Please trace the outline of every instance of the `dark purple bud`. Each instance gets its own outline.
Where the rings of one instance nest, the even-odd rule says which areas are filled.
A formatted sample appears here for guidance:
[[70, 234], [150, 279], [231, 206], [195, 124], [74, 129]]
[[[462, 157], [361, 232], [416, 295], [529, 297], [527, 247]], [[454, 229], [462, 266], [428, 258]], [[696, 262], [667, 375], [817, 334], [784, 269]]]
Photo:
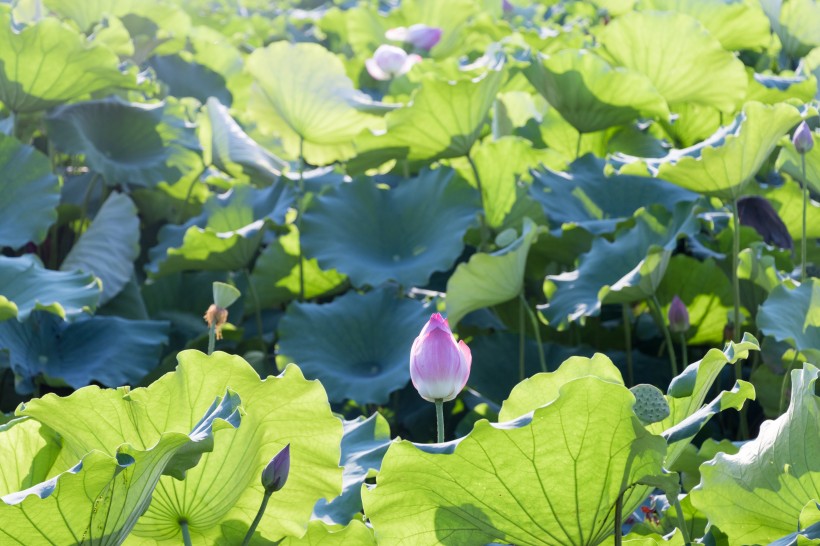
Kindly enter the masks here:
[[759, 196], [748, 196], [739, 198], [737, 206], [741, 225], [751, 227], [758, 232], [766, 243], [784, 249], [793, 249], [793, 240], [785, 225], [768, 200]]
[[792, 143], [799, 154], [806, 154], [813, 148], [813, 137], [812, 132], [805, 120], [804, 119], [798, 127], [793, 136]]
[[690, 321], [687, 307], [679, 297], [675, 295], [668, 310], [669, 331], [676, 333], [684, 333], [688, 331], [690, 327]]
[[272, 493], [278, 491], [284, 487], [288, 477], [290, 465], [290, 452], [288, 444], [278, 453], [274, 456], [262, 472], [261, 481], [267, 493]]

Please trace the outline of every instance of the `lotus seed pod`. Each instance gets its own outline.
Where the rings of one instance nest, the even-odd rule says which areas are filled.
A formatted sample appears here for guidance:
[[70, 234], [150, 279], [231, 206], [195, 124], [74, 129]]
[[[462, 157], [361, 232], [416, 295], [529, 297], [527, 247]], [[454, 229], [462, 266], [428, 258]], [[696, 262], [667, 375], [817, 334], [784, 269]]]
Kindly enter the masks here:
[[647, 384], [639, 384], [630, 389], [636, 399], [633, 408], [636, 415], [644, 424], [649, 424], [661, 421], [670, 415], [670, 407], [662, 392], [657, 387]]

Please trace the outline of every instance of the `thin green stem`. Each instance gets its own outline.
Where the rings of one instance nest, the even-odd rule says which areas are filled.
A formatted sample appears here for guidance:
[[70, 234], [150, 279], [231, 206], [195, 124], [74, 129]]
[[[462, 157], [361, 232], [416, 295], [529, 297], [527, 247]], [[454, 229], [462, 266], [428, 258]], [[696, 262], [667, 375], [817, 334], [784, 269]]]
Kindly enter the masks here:
[[524, 322], [525, 302], [522, 297], [519, 301], [519, 381], [523, 381], [525, 377], [525, 331], [526, 327]]
[[[741, 332], [742, 322], [740, 312], [740, 285], [738, 272], [739, 264], [740, 240], [740, 223], [737, 197], [732, 202], [733, 224], [732, 278], [733, 288], [733, 304], [734, 308], [733, 325], [733, 340], [738, 343], [741, 338]], [[749, 438], [749, 434], [747, 420], [747, 406], [744, 404], [739, 413], [740, 437], [741, 441]], [[735, 364], [735, 370], [736, 380], [743, 380], [742, 361]]]
[[684, 333], [680, 333], [680, 339], [682, 355], [682, 362], [681, 369], [685, 370], [688, 365], [688, 357], [687, 342], [686, 337]]
[[209, 356], [214, 352], [215, 346], [215, 325], [209, 327], [208, 353]]
[[487, 243], [489, 236], [489, 230], [486, 221], [486, 214], [484, 202], [484, 196], [482, 183], [479, 172], [475, 163], [471, 156], [468, 153], [466, 157], [470, 165], [473, 172], [479, 194], [481, 210], [479, 216], [481, 240], [479, 250], [486, 248]]
[[618, 497], [616, 501], [615, 507], [614, 522], [614, 542], [615, 546], [622, 546], [622, 512], [623, 496], [623, 492], [621, 492]]
[[678, 526], [681, 531], [683, 537], [684, 543], [687, 546], [692, 542], [686, 522], [684, 516], [680, 502], [677, 496], [672, 499], [668, 499], [674, 507], [675, 509], [678, 521]]
[[802, 226], [801, 255], [801, 283], [805, 283], [807, 276], [807, 212], [809, 197], [809, 192], [806, 174], [806, 161], [805, 154], [801, 154], [802, 171], [803, 181]]
[[304, 301], [305, 297], [304, 264], [304, 259], [301, 240], [302, 234], [302, 222], [305, 190], [304, 183], [304, 156], [303, 151], [304, 143], [304, 139], [300, 137], [299, 146], [299, 166], [298, 170], [299, 176], [299, 183], [297, 201], [297, 214], [296, 225], [299, 237], [299, 253], [298, 257], [299, 279], [299, 301]]
[[251, 279], [249, 270], [245, 267], [244, 272], [252, 299], [254, 303], [254, 312], [256, 325], [259, 339], [263, 347], [265, 346], [263, 334], [263, 326], [260, 305], [260, 303], [256, 289]]
[[539, 361], [542, 372], [548, 372], [545, 355], [544, 353], [540, 335], [540, 331], [537, 318], [532, 310], [527, 304], [522, 291], [519, 295], [523, 303], [530, 320], [536, 340], [537, 348], [539, 357]]
[[183, 541], [184, 546], [192, 546], [192, 542], [188, 526], [187, 520], [181, 519], [179, 523], [181, 530]]
[[795, 350], [793, 359], [792, 360], [782, 379], [779, 406], [779, 410], [781, 414], [786, 410], [786, 394], [787, 386], [790, 382], [790, 377], [791, 371], [794, 367], [799, 353]]
[[247, 546], [249, 545], [254, 533], [260, 522], [263, 516], [272, 493], [266, 491], [263, 496], [263, 498], [259, 509], [253, 521], [246, 534], [242, 543], [242, 546]]
[[444, 427], [443, 404], [443, 399], [435, 399], [435, 403], [437, 423], [437, 443], [442, 443], [444, 440]]
[[672, 377], [676, 377], [679, 373], [676, 359], [675, 350], [669, 329], [664, 319], [661, 307], [656, 295], [654, 293], [648, 301], [653, 309], [656, 317], [656, 321], [661, 329], [664, 336], [670, 363], [672, 373]]
[[629, 386], [634, 386], [634, 372], [632, 348], [631, 318], [628, 305], [624, 302], [622, 305], [622, 317], [624, 328], [625, 344], [627, 368], [627, 382]]

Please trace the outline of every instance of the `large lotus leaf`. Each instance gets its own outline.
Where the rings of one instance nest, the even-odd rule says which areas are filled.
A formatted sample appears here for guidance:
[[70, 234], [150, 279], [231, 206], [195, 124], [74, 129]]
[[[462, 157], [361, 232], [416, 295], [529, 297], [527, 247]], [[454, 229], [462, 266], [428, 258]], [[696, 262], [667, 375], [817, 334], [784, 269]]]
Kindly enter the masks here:
[[[182, 540], [179, 522], [182, 517], [188, 521], [193, 543], [226, 546], [240, 544], [258, 510], [264, 491], [260, 478], [261, 472], [273, 456], [289, 443], [291, 459], [289, 478], [283, 489], [272, 496], [256, 532], [254, 543], [268, 543], [286, 536], [301, 536], [305, 531], [313, 507], [319, 498], [333, 498], [341, 492], [342, 471], [339, 467], [342, 424], [331, 412], [324, 389], [318, 381], [306, 381], [297, 367], [289, 366], [282, 375], [261, 380], [252, 367], [241, 358], [218, 352], [210, 357], [195, 351], [186, 351], [179, 354], [180, 365], [175, 373], [165, 376], [150, 387], [154, 391], [140, 391], [145, 398], [152, 394], [171, 419], [186, 420], [191, 410], [203, 407], [211, 395], [228, 385], [240, 395], [244, 412], [239, 430], [217, 432], [214, 451], [203, 455], [197, 466], [189, 470], [182, 481], [164, 475], [155, 491], [151, 505], [137, 523], [126, 544], [179, 544]], [[173, 401], [180, 404], [182, 417], [172, 417]]]
[[313, 510], [313, 518], [321, 520], [328, 524], [347, 525], [362, 510], [361, 493], [362, 484], [379, 470], [383, 458], [391, 442], [390, 427], [387, 421], [377, 412], [368, 418], [360, 417], [354, 420], [344, 420], [344, 436], [341, 443], [342, 454], [340, 464], [344, 467], [342, 495], [330, 501], [319, 500]]
[[757, 325], [764, 334], [774, 337], [777, 341], [787, 341], [811, 361], [820, 363], [820, 280], [812, 279], [791, 290], [784, 285], [780, 285], [774, 288], [759, 309], [757, 316]]
[[0, 497], [12, 492], [28, 489], [45, 480], [53, 474], [65, 469], [54, 468], [62, 449], [58, 434], [38, 421], [26, 417], [16, 418], [12, 415], [9, 421], [0, 425], [0, 456], [8, 463], [0, 466]]
[[45, 17], [18, 32], [12, 24], [10, 12], [0, 9], [0, 102], [14, 113], [26, 113], [40, 111], [70, 101], [86, 97], [92, 93], [114, 87], [134, 87], [133, 78], [122, 74], [118, 68], [118, 60], [115, 54], [107, 48], [87, 41], [84, 36], [64, 25], [55, 18]]
[[352, 144], [353, 138], [364, 129], [380, 127], [384, 124], [379, 117], [361, 111], [355, 103], [368, 101], [362, 93], [354, 88], [338, 58], [319, 44], [311, 43], [290, 44], [284, 40], [256, 50], [248, 57], [247, 67], [254, 79], [249, 102], [250, 113], [263, 130], [279, 135], [289, 156], [295, 159], [301, 156], [313, 165], [322, 165], [349, 158], [355, 154]]
[[246, 185], [238, 185], [222, 195], [214, 195], [205, 204], [203, 213], [182, 225], [166, 225], [159, 231], [159, 243], [149, 251], [151, 262], [147, 267], [150, 273], [157, 276], [183, 270], [232, 270], [245, 268], [249, 265], [258, 248], [268, 221], [278, 224], [284, 223], [285, 215], [293, 199], [293, 193], [289, 186], [279, 183], [263, 189], [255, 189]]
[[47, 311], [67, 320], [71, 320], [84, 313], [91, 313], [98, 304], [101, 292], [100, 282], [91, 275], [77, 271], [67, 272], [47, 270], [36, 256], [28, 254], [15, 258], [0, 256], [0, 285], [3, 289], [0, 299], [0, 314], [6, 318], [17, 317], [19, 321], [25, 321], [34, 310]]
[[792, 389], [788, 411], [774, 421], [766, 421], [761, 425], [758, 437], [742, 446], [736, 455], [717, 454], [713, 460], [701, 466], [702, 482], [691, 493], [693, 505], [707, 515], [710, 521], [739, 544], [766, 544], [798, 529], [801, 513], [807, 504], [820, 498], [820, 459], [814, 456], [820, 449], [820, 403], [814, 391], [819, 369], [807, 363], [802, 370], [792, 370]]
[[30, 242], [38, 244], [45, 238], [48, 229], [57, 218], [56, 207], [59, 203], [60, 197], [59, 179], [52, 174], [49, 159], [31, 147], [23, 144], [14, 138], [0, 134], [0, 171], [3, 175], [0, 179], [0, 192], [4, 196], [0, 203], [0, 246], [18, 248]]
[[381, 189], [369, 178], [358, 179], [348, 184], [343, 184], [316, 198], [305, 214], [302, 224], [302, 244], [306, 256], [314, 257], [323, 269], [335, 269], [349, 276], [353, 286], [377, 286], [391, 279], [406, 287], [426, 284], [432, 272], [448, 270], [463, 250], [463, 235], [475, 221], [477, 209], [475, 192], [462, 182], [454, 178], [454, 171], [447, 169], [423, 172], [419, 177], [404, 181], [393, 189]]
[[353, 520], [346, 527], [330, 526], [319, 520], [311, 520], [308, 525], [307, 532], [301, 538], [287, 537], [279, 544], [285, 546], [375, 546], [376, 544], [372, 529], [360, 520]]
[[62, 106], [51, 112], [46, 121], [49, 137], [57, 149], [66, 153], [83, 155], [88, 166], [103, 177], [109, 185], [125, 184], [140, 187], [152, 187], [161, 182], [174, 183], [190, 171], [202, 170], [202, 163], [198, 151], [199, 147], [193, 127], [185, 118], [180, 104], [169, 102], [150, 104], [127, 102], [115, 97]]
[[[533, 148], [531, 141], [519, 137], [507, 136], [496, 140], [485, 140], [474, 148], [471, 157], [479, 174], [486, 221], [489, 226], [495, 228], [502, 226], [507, 215], [512, 209], [520, 195], [519, 180], [531, 180], [528, 170], [538, 166], [543, 162], [551, 162], [554, 156], [551, 150]], [[460, 176], [469, 181], [476, 188], [475, 174], [466, 158], [451, 161]]]
[[785, 52], [793, 59], [798, 59], [806, 55], [813, 47], [820, 46], [820, 38], [816, 30], [820, 27], [820, 8], [814, 0], [807, 0], [763, 0], [761, 6], [770, 20], [772, 28], [779, 38]]
[[668, 263], [680, 237], [693, 236], [699, 227], [692, 213], [691, 204], [680, 203], [672, 214], [661, 208], [639, 210], [635, 216], [635, 225], [623, 228], [617, 232], [613, 241], [602, 238], [595, 239], [589, 252], [581, 256], [576, 270], [546, 277], [545, 285], [550, 300], [542, 311], [549, 321], [557, 326], [568, 320], [572, 322], [590, 316], [599, 315], [602, 303], [629, 303], [646, 299], [655, 293], [666, 271]]
[[36, 382], [41, 380], [51, 385], [67, 385], [76, 389], [95, 381], [108, 386], [138, 383], [159, 361], [159, 353], [167, 338], [168, 323], [161, 321], [136, 321], [113, 316], [99, 316], [68, 323], [50, 313], [34, 312], [24, 324], [14, 320], [0, 323], [0, 351], [7, 351], [7, 357], [0, 356], [0, 367], [11, 367], [15, 375], [15, 389], [23, 395], [34, 392]]
[[[782, 147], [776, 162], [776, 168], [787, 174], [802, 184], [808, 184], [811, 189], [820, 194], [820, 136], [812, 131], [813, 147], [805, 156], [806, 172], [803, 176], [802, 157], [796, 150], [791, 142], [787, 145]], [[809, 225], [808, 228], [811, 229], [813, 225]]]
[[220, 74], [201, 64], [177, 54], [162, 56], [154, 56], [147, 62], [155, 71], [159, 80], [168, 86], [168, 94], [177, 98], [192, 97], [203, 103], [211, 98], [230, 105], [232, 97], [226, 86], [225, 78]]
[[126, 194], [112, 193], [102, 206], [89, 227], [81, 236], [69, 252], [60, 267], [62, 271], [80, 270], [93, 273], [102, 282], [102, 292], [99, 304], [104, 304], [118, 294], [132, 277], [134, 272], [133, 262], [139, 256], [139, 220], [136, 207]]
[[720, 128], [723, 121], [723, 115], [717, 108], [689, 103], [672, 105], [671, 110], [675, 118], [673, 123], [664, 123], [663, 127], [675, 146], [686, 148], [694, 145], [710, 137]]
[[645, 166], [652, 175], [662, 178], [690, 190], [719, 197], [725, 200], [732, 200], [743, 195], [745, 185], [752, 179], [773, 150], [782, 136], [800, 121], [801, 117], [798, 109], [785, 103], [769, 106], [754, 102], [744, 104], [743, 110], [730, 125], [723, 127], [705, 141], [685, 149], [673, 150], [664, 158], [643, 160]]
[[453, 327], [469, 312], [508, 301], [522, 294], [525, 268], [530, 248], [539, 233], [539, 229], [528, 217], [524, 222], [521, 236], [507, 246], [491, 254], [485, 253], [475, 253], [467, 263], [459, 264], [452, 276], [448, 279], [446, 302], [448, 319]]
[[674, 296], [678, 296], [685, 304], [689, 313], [691, 329], [686, 332], [687, 342], [692, 345], [707, 344], [721, 344], [724, 340], [723, 332], [727, 322], [728, 314], [733, 307], [732, 300], [732, 289], [728, 278], [713, 259], [700, 261], [685, 255], [672, 256], [663, 280], [658, 288], [657, 295], [660, 301], [667, 303], [663, 307], [664, 316]]
[[[643, 478], [660, 474], [666, 442], [646, 431], [632, 411], [634, 397], [624, 386], [589, 376], [565, 383], [555, 401], [517, 420], [496, 425], [480, 420], [468, 436], [448, 444], [427, 447], [401, 440], [391, 445], [382, 463], [375, 488], [363, 492], [364, 507], [380, 542], [398, 543], [412, 536], [414, 543], [475, 544], [498, 542], [521, 544], [599, 544], [614, 529], [613, 508], [620, 494]], [[629, 507], [641, 501], [630, 499]]]
[[712, 106], [726, 112], [733, 112], [746, 95], [747, 79], [743, 63], [730, 52], [694, 18], [683, 13], [663, 12], [634, 12], [615, 19], [602, 29], [599, 36], [605, 55], [617, 64], [646, 75], [661, 95], [671, 104], [684, 102]]
[[357, 151], [366, 158], [373, 156], [376, 165], [392, 159], [429, 160], [467, 156], [480, 135], [489, 112], [505, 79], [505, 72], [502, 68], [489, 70], [484, 74], [472, 80], [445, 81], [429, 76], [424, 78], [420, 87], [414, 92], [411, 103], [386, 115], [387, 133], [381, 134], [364, 133], [356, 142]]
[[768, 47], [771, 39], [769, 22], [764, 12], [755, 4], [730, 0], [641, 0], [640, 6], [643, 10], [670, 11], [684, 13], [695, 17], [728, 51], [741, 50], [761, 50]]
[[[31, 419], [20, 419], [0, 428], [0, 451], [16, 450], [13, 457], [3, 459], [40, 475], [42, 482], [22, 490], [13, 489], [1, 499], [0, 510], [4, 524], [0, 532], [15, 544], [47, 543], [54, 544], [120, 544], [127, 537], [137, 520], [151, 502], [152, 493], [162, 474], [175, 465], [176, 459], [212, 450], [216, 430], [239, 426], [239, 397], [228, 389], [223, 397], [217, 397], [192, 429], [182, 432], [168, 430], [153, 434], [151, 443], [138, 436], [135, 443], [120, 441], [104, 450], [92, 449], [81, 451], [82, 455], [63, 460], [81, 461], [64, 472], [60, 465], [63, 461], [54, 460], [54, 448], [63, 444], [63, 438], [33, 450], [44, 436], [55, 433]], [[71, 421], [72, 402], [49, 395], [42, 403], [53, 411], [50, 421]], [[28, 436], [27, 442], [10, 446], [9, 442], [21, 440], [21, 432]], [[63, 454], [76, 455], [70, 446], [65, 446]], [[129, 413], [122, 416], [126, 422], [135, 417]], [[110, 392], [123, 397], [124, 391], [100, 391]], [[147, 432], [144, 420], [140, 432]], [[30, 482], [29, 475], [21, 483]], [[23, 444], [30, 449], [20, 449]]]
[[[295, 225], [290, 225], [286, 234], [281, 236], [264, 248], [256, 261], [250, 280], [256, 292], [259, 306], [264, 309], [292, 301], [300, 296], [299, 247], [299, 234]], [[345, 286], [346, 276], [335, 270], [322, 270], [315, 258], [303, 259], [302, 272], [304, 283], [304, 299], [311, 299], [336, 292]], [[251, 312], [255, 309], [256, 301], [246, 301], [246, 312]]]
[[590, 133], [629, 123], [642, 115], [668, 118], [669, 112], [666, 102], [647, 77], [637, 71], [621, 68], [614, 68], [596, 54], [585, 50], [564, 50], [556, 54], [537, 58], [524, 71], [531, 83], [567, 121], [581, 133]]
[[816, 77], [810, 73], [806, 75], [797, 75], [791, 72], [785, 71], [776, 76], [769, 74], [761, 74], [747, 68], [750, 79], [747, 100], [757, 101], [767, 104], [773, 104], [795, 98], [801, 102], [808, 102], [813, 99], [818, 88]]
[[330, 401], [339, 402], [349, 398], [361, 403], [386, 403], [390, 393], [405, 386], [409, 379], [409, 352], [413, 342], [427, 319], [427, 312], [422, 304], [413, 300], [397, 298], [393, 290], [379, 289], [363, 295], [350, 292], [328, 304], [292, 303], [279, 324], [280, 352], [299, 364], [308, 377], [320, 379], [327, 390]]
[[[136, 11], [142, 2], [138, 0], [85, 0], [81, 2], [76, 2], [72, 0], [44, 0], [45, 6], [56, 13], [75, 21], [81, 29], [88, 30], [105, 16], [116, 16], [120, 17]], [[155, 6], [158, 2], [148, 2]]]
[[215, 98], [211, 97], [207, 102], [207, 117], [203, 116], [200, 125], [200, 138], [206, 154], [217, 167], [235, 178], [249, 177], [252, 181], [267, 185], [278, 181], [288, 165], [284, 160], [268, 152], [243, 131], [239, 125], [230, 115], [227, 108]]
[[594, 234], [614, 232], [617, 224], [633, 216], [639, 208], [659, 203], [672, 211], [678, 203], [696, 201], [698, 194], [679, 188], [665, 181], [643, 177], [618, 175], [607, 176], [604, 169], [605, 162], [589, 154], [572, 163], [568, 172], [560, 172], [545, 168], [533, 172], [533, 182], [530, 193], [542, 206], [552, 225], [557, 228], [562, 224], [577, 224]]

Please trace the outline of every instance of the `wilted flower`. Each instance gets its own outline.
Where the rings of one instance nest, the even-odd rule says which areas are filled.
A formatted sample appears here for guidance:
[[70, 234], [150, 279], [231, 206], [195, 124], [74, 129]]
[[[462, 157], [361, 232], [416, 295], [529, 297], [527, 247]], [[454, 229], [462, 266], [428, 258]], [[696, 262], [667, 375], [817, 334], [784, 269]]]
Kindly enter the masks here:
[[399, 27], [388, 30], [384, 35], [388, 40], [407, 42], [417, 49], [429, 50], [433, 47], [440, 41], [442, 34], [442, 29], [421, 24], [415, 24], [408, 27]]
[[690, 327], [690, 321], [687, 307], [679, 297], [675, 295], [668, 310], [669, 331], [676, 333], [684, 333], [688, 331]]
[[221, 327], [227, 322], [228, 312], [226, 308], [219, 307], [215, 304], [211, 304], [203, 317], [209, 328], [213, 327], [215, 332], [216, 339], [221, 340], [222, 336]]
[[408, 54], [402, 49], [398, 47], [389, 45], [381, 45], [375, 52], [372, 58], [367, 59], [364, 63], [369, 74], [376, 80], [385, 81], [397, 76], [404, 74], [410, 70], [413, 65], [421, 61], [421, 57], [415, 54]]
[[410, 373], [413, 384], [423, 399], [432, 402], [439, 400], [448, 401], [454, 399], [465, 386], [469, 376], [471, 367], [471, 353], [469, 347], [462, 341], [456, 342], [446, 320], [438, 313], [434, 313], [425, 325], [412, 345], [410, 357]]
[[793, 136], [792, 142], [797, 152], [801, 154], [806, 154], [813, 148], [813, 141], [812, 132], [805, 120], [804, 119], [798, 127]]
[[758, 232], [766, 243], [785, 249], [793, 249], [793, 240], [783, 221], [767, 199], [759, 196], [746, 196], [739, 199], [737, 205], [740, 224], [751, 227]]
[[261, 481], [267, 493], [272, 493], [278, 491], [283, 488], [288, 478], [290, 463], [289, 443], [278, 453], [274, 456], [262, 472]]

